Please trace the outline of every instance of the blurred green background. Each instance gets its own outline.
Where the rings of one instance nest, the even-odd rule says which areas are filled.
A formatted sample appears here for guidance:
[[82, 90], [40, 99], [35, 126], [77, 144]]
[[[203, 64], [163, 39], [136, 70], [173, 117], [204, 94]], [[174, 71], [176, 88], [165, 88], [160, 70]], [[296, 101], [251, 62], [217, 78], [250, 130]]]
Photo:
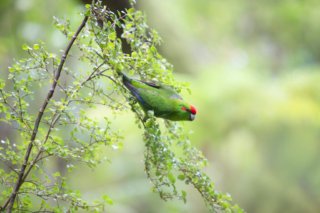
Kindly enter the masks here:
[[[191, 132], [192, 143], [204, 152], [210, 163], [206, 169], [219, 191], [230, 193], [234, 201], [248, 212], [264, 213], [277, 212], [320, 212], [320, 22], [320, 0], [285, 0], [279, 1], [263, 0], [259, 1], [239, 0], [235, 1], [201, 0], [137, 0], [138, 8], [145, 11], [150, 25], [158, 31], [164, 42], [160, 48], [163, 55], [174, 65], [176, 78], [191, 83], [192, 95], [184, 94], [186, 98], [197, 107], [199, 112], [195, 121], [183, 124], [187, 132]], [[88, 200], [94, 200], [104, 193], [108, 194], [114, 202], [108, 212], [124, 213], [163, 212], [208, 212], [197, 192], [188, 185], [188, 204], [177, 201], [163, 202], [157, 194], [151, 192], [151, 185], [145, 176], [143, 159], [144, 147], [140, 130], [136, 126], [132, 115], [129, 113], [116, 115], [114, 119], [114, 128], [119, 129], [125, 137], [122, 148], [116, 151], [105, 150], [105, 155], [112, 161], [99, 166], [94, 170], [79, 166], [69, 174], [70, 183], [75, 189], [79, 189]], [[70, 19], [74, 26], [80, 22], [79, 12], [84, 4], [79, 0], [58, 0], [54, 1], [34, 0], [0, 0], [0, 78], [6, 77], [8, 67], [14, 59], [24, 56], [21, 47], [23, 43], [33, 44], [41, 40], [45, 42], [49, 50], [57, 52], [67, 44], [64, 36], [53, 27], [53, 16]], [[101, 112], [95, 109], [89, 113], [98, 118]], [[2, 130], [0, 134], [7, 134]]]

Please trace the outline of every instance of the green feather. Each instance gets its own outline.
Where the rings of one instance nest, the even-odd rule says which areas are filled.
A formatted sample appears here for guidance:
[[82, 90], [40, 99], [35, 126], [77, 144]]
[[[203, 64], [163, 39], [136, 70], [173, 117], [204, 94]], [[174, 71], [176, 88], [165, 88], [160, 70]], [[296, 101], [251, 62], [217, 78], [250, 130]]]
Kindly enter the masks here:
[[146, 115], [149, 110], [153, 110], [155, 116], [175, 121], [186, 120], [193, 120], [195, 113], [191, 113], [190, 107], [191, 105], [185, 102], [173, 88], [169, 86], [165, 85], [146, 82], [141, 81], [130, 78], [122, 73], [123, 77], [123, 83], [135, 97], [143, 109], [146, 113]]

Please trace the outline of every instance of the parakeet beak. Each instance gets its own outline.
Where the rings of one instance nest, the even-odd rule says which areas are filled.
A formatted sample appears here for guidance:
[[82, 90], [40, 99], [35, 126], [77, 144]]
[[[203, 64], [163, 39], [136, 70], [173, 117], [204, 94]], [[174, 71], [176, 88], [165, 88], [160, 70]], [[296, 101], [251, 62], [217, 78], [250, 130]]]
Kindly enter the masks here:
[[195, 119], [195, 114], [190, 113], [189, 120], [192, 121]]

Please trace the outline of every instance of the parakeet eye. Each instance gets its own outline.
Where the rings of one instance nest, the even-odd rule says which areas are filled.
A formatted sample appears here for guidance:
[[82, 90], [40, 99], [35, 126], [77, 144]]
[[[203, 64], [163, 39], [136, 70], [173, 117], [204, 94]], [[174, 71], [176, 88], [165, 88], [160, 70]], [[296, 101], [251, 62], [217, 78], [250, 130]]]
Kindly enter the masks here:
[[181, 110], [182, 109], [184, 111], [188, 111], [186, 107], [182, 106]]

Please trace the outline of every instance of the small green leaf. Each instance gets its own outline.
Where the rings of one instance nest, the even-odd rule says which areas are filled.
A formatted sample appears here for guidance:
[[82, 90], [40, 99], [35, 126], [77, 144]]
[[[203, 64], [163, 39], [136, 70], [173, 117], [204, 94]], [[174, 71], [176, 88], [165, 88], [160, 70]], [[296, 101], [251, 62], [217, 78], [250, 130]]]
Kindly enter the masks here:
[[131, 9], [130, 7], [127, 11], [128, 14], [130, 14], [134, 12], [135, 10], [133, 7]]
[[60, 172], [56, 172], [52, 175], [55, 177], [60, 177], [61, 176]]
[[111, 205], [113, 204], [113, 200], [108, 196], [107, 195], [103, 195], [102, 198], [105, 202]]
[[34, 50], [38, 50], [40, 47], [40, 45], [38, 44], [34, 44], [33, 47]]
[[171, 173], [169, 173], [168, 176], [169, 179], [172, 184], [173, 184], [177, 181], [176, 180], [175, 176]]
[[108, 37], [111, 41], [114, 41], [116, 38], [116, 34], [117, 33], [113, 32], [109, 34]]
[[185, 179], [185, 175], [184, 174], [180, 174], [179, 176], [178, 174], [178, 179], [180, 180], [184, 180]]
[[8, 76], [8, 79], [13, 79], [14, 77], [14, 76], [11, 72]]
[[23, 44], [22, 47], [23, 50], [26, 51], [31, 50], [31, 49], [27, 44]]

